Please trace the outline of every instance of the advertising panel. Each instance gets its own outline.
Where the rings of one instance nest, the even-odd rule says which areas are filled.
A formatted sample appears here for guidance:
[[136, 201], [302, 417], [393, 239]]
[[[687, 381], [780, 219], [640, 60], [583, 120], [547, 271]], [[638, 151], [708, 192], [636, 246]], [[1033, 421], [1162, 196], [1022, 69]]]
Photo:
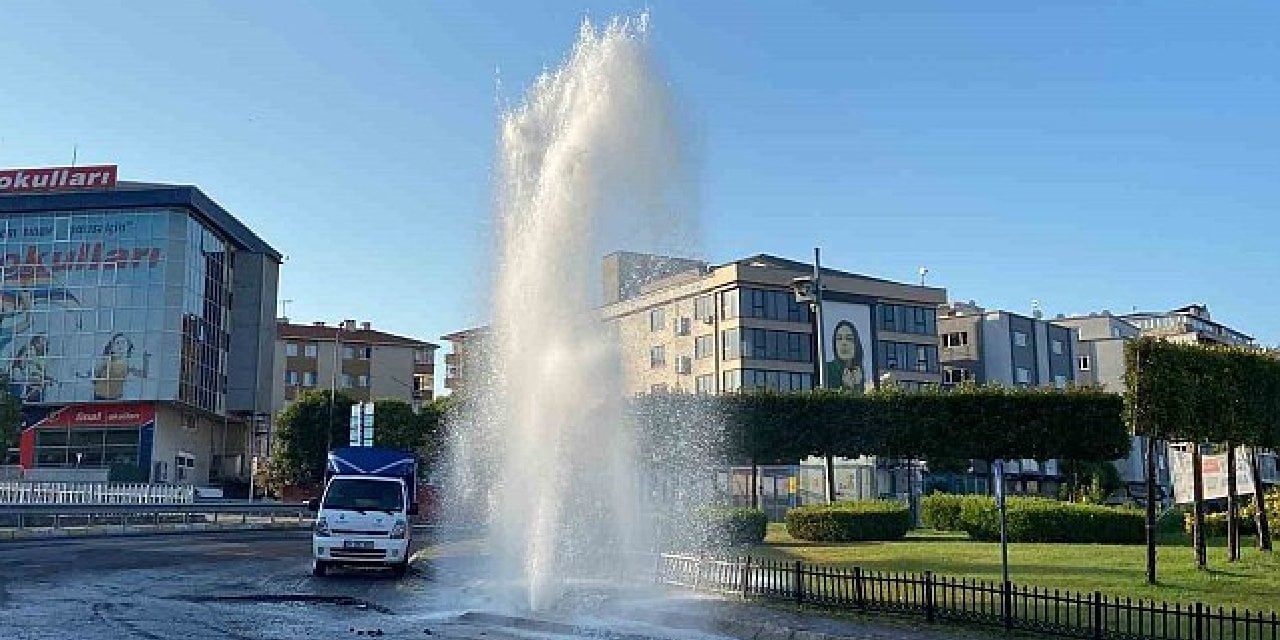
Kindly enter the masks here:
[[116, 165], [101, 165], [95, 166], [12, 169], [0, 170], [0, 194], [9, 193], [96, 189], [107, 189], [116, 187], [118, 170]]
[[107, 215], [13, 218], [0, 222], [0, 348], [0, 372], [8, 375], [12, 391], [26, 403], [156, 399], [152, 355], [161, 351], [159, 333], [164, 328], [166, 240], [162, 239], [168, 216], [154, 213], [120, 213]]
[[872, 346], [871, 308], [867, 305], [841, 302], [823, 301], [822, 306], [825, 329], [823, 365], [825, 369], [825, 381], [828, 388], [842, 389], [861, 393], [874, 387], [874, 372]]

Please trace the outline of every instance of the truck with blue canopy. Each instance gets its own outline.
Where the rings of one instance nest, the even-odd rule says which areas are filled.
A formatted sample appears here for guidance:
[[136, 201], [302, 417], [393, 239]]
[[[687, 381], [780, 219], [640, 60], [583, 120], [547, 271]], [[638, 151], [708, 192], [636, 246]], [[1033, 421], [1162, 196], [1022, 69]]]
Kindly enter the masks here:
[[326, 468], [326, 482], [323, 497], [309, 504], [317, 514], [313, 535], [313, 575], [322, 576], [333, 566], [387, 566], [398, 575], [406, 574], [412, 540], [410, 517], [418, 513], [416, 482], [418, 471], [418, 459], [412, 452], [376, 447], [342, 447], [329, 452]]

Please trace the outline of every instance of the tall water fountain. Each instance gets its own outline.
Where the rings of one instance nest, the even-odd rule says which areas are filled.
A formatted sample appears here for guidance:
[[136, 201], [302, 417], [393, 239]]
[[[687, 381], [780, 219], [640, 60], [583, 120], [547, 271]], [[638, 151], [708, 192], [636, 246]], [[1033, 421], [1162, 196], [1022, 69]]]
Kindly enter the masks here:
[[559, 68], [539, 76], [520, 105], [502, 115], [498, 148], [496, 208], [499, 258], [492, 299], [492, 331], [486, 340], [482, 370], [467, 373], [476, 380], [463, 415], [454, 427], [452, 506], [484, 513], [494, 560], [491, 578], [518, 591], [522, 606], [538, 609], [555, 602], [575, 575], [596, 575], [627, 552], [652, 550], [654, 509], [643, 500], [647, 485], [627, 417], [617, 335], [601, 319], [601, 257], [616, 249], [688, 253], [696, 238], [682, 138], [669, 89], [658, 74], [649, 48], [647, 16], [614, 19], [600, 28], [584, 22], [571, 53]]

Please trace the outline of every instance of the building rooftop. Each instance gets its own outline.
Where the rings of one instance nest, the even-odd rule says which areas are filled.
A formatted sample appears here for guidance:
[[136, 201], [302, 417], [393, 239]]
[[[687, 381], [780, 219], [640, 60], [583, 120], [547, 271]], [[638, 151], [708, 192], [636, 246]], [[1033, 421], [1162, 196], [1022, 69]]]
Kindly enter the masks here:
[[464, 340], [481, 335], [486, 334], [490, 332], [490, 327], [486, 326], [481, 326], [457, 331], [441, 336], [439, 339], [452, 342], [455, 341]]
[[268, 255], [277, 262], [282, 262], [283, 255], [263, 240], [195, 186], [122, 181], [113, 188], [93, 190], [6, 193], [0, 194], [0, 215], [32, 213], [50, 210], [125, 209], [148, 207], [181, 207], [192, 211], [204, 222], [225, 234], [237, 249]]
[[284, 339], [302, 339], [322, 341], [333, 341], [337, 335], [344, 342], [362, 343], [417, 348], [438, 348], [438, 345], [418, 339], [401, 336], [373, 329], [366, 322], [354, 329], [343, 329], [341, 325], [332, 325], [321, 322], [309, 324], [294, 324], [282, 321], [277, 323], [277, 337]]

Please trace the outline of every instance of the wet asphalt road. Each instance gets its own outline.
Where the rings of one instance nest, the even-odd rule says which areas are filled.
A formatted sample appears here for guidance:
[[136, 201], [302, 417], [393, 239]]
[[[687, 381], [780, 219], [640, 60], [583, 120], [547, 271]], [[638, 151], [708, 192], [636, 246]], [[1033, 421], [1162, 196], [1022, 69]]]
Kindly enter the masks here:
[[441, 598], [457, 598], [452, 588], [431, 587], [421, 567], [408, 577], [399, 580], [381, 572], [353, 572], [321, 579], [310, 576], [309, 531], [291, 532], [252, 532], [10, 542], [0, 543], [0, 638], [19, 640], [85, 638], [104, 639], [235, 639], [385, 637], [424, 637], [465, 638], [502, 635], [454, 620], [458, 611], [447, 606]]
[[[92, 639], [97, 640], [228, 640], [375, 638], [430, 638], [434, 640], [540, 640], [577, 637], [599, 640], [722, 640], [719, 636], [614, 618], [595, 618], [591, 628], [564, 626], [529, 629], [525, 617], [502, 618], [513, 610], [493, 595], [497, 590], [470, 577], [464, 565], [475, 560], [439, 552], [469, 542], [434, 541], [430, 550], [418, 555], [408, 578], [396, 579], [386, 572], [355, 571], [318, 579], [310, 576], [309, 531], [279, 531], [0, 542], [0, 640]], [[566, 615], [577, 625], [584, 619], [577, 608]], [[537, 623], [548, 619], [540, 612]]]

